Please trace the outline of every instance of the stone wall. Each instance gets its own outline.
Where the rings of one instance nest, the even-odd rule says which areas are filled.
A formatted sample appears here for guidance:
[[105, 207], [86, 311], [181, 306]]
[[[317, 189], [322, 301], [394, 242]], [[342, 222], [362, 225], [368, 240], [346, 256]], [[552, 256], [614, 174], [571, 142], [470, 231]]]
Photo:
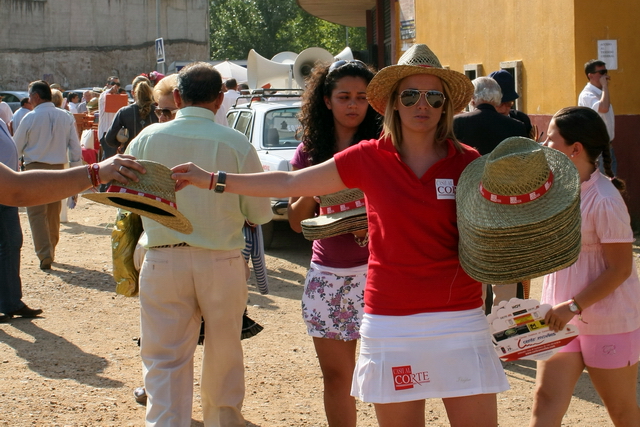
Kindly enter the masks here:
[[[58, 83], [67, 89], [91, 86], [103, 86], [108, 75], [118, 75], [124, 84], [129, 83], [136, 75], [156, 69], [155, 50], [154, 42], [158, 33], [156, 23], [156, 0], [0, 0], [0, 15], [4, 24], [0, 27], [0, 90], [25, 90], [29, 82], [39, 79]], [[166, 62], [180, 61], [209, 60], [209, 20], [207, 0], [158, 0], [160, 5], [160, 36], [164, 38]]]

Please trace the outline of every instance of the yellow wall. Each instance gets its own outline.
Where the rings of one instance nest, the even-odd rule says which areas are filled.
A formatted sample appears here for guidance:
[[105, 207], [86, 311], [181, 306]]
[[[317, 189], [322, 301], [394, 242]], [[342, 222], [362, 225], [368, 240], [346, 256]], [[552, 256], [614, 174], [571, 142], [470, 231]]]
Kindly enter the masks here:
[[586, 82], [583, 69], [584, 62], [597, 56], [596, 43], [597, 39], [618, 39], [619, 70], [612, 73], [612, 101], [617, 114], [640, 114], [640, 105], [637, 101], [640, 85], [640, 78], [631, 76], [632, 70], [640, 70], [640, 41], [637, 36], [640, 25], [640, 8], [636, 0], [451, 0], [445, 2], [433, 0], [416, 0], [416, 43], [426, 43], [439, 58], [442, 64], [462, 72], [465, 64], [482, 63], [485, 75], [498, 69], [501, 61], [523, 60], [523, 85], [524, 111], [529, 114], [552, 114], [562, 107], [576, 104], [578, 95]]
[[576, 78], [576, 91], [581, 91], [587, 81], [584, 72], [584, 63], [590, 59], [597, 58], [597, 40], [605, 40], [612, 39], [617, 40], [618, 56], [618, 69], [610, 71], [611, 79], [610, 87], [612, 104], [616, 115], [629, 114], [640, 114], [640, 104], [637, 99], [640, 94], [640, 79], [637, 74], [640, 68], [640, 3], [636, 0], [608, 0], [604, 2], [593, 0], [575, 0], [580, 7], [576, 9], [576, 54], [575, 58]]

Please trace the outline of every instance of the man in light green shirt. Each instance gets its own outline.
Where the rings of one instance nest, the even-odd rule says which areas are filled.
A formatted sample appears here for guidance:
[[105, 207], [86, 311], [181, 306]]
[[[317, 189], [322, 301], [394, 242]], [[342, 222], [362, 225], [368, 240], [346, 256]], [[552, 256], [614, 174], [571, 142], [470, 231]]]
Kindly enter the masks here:
[[[240, 342], [243, 315], [247, 298], [245, 263], [240, 251], [245, 245], [242, 229], [245, 220], [259, 224], [268, 222], [272, 216], [269, 199], [234, 195], [189, 187], [176, 194], [177, 207], [193, 224], [193, 233], [188, 235], [169, 229], [150, 219], [143, 218], [146, 235], [143, 245], [148, 249], [140, 274], [141, 334], [141, 353], [145, 386], [148, 397], [146, 419], [148, 425], [189, 425], [192, 412], [193, 374], [193, 356], [198, 339], [201, 315], [205, 321], [205, 339], [201, 383], [202, 405], [205, 426], [245, 427], [245, 422], [240, 411], [244, 395], [244, 373], [242, 349]], [[211, 65], [200, 62], [185, 66], [180, 72], [174, 98], [179, 109], [173, 121], [146, 127], [128, 146], [127, 151], [140, 159], [156, 161], [168, 167], [192, 161], [212, 170], [222, 170], [238, 173], [253, 173], [263, 171], [257, 153], [243, 134], [214, 122], [214, 115], [223, 101], [221, 76]]]

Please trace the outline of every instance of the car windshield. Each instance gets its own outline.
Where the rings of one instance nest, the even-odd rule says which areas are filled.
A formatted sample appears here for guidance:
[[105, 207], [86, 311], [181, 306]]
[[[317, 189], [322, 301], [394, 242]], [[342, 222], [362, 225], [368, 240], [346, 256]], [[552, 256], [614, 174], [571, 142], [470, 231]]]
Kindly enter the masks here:
[[300, 144], [299, 137], [300, 123], [298, 119], [299, 107], [294, 108], [278, 109], [267, 112], [265, 116], [263, 142], [265, 147], [291, 148], [295, 148]]

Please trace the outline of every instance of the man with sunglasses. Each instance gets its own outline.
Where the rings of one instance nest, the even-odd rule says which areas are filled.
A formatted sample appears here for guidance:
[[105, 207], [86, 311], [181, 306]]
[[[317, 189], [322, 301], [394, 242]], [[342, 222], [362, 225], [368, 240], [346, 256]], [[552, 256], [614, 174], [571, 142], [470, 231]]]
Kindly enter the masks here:
[[[610, 100], [610, 92], [608, 86], [610, 79], [606, 65], [603, 61], [593, 59], [585, 63], [585, 72], [588, 82], [580, 94], [578, 100], [578, 106], [582, 106], [590, 108], [596, 111], [601, 117], [605, 123], [611, 142], [613, 142], [615, 134], [615, 115]], [[611, 145], [611, 165], [613, 173], [617, 174], [617, 162], [614, 154], [613, 145]], [[602, 161], [600, 158], [600, 169], [602, 169]]]

